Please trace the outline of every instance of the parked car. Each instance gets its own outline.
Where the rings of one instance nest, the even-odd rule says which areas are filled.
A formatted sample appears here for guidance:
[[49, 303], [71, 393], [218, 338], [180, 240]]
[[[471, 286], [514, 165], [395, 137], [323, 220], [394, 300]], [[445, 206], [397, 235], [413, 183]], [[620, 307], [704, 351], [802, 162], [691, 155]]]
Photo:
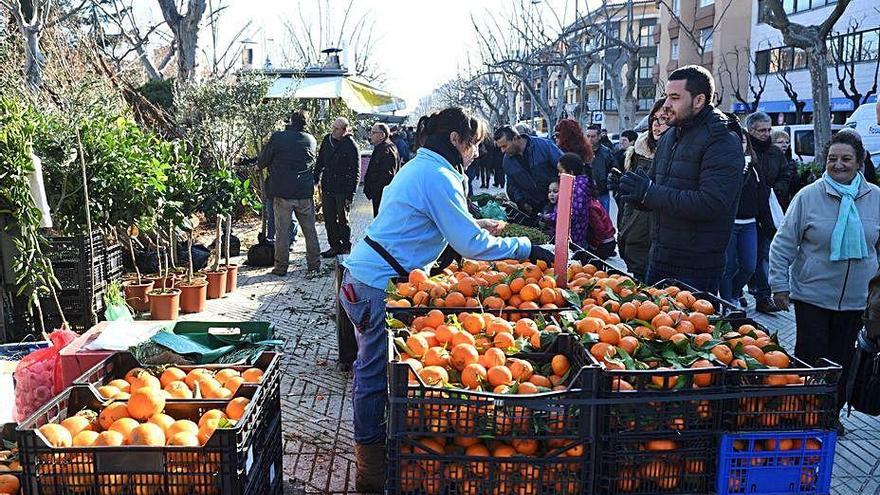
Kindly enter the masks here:
[[875, 162], [880, 158], [880, 125], [877, 121], [876, 108], [876, 103], [873, 102], [860, 105], [847, 120], [845, 125], [854, 129], [860, 134], [866, 150], [871, 154], [872, 158]]
[[[782, 130], [789, 134], [791, 138], [791, 144], [792, 156], [796, 159], [804, 163], [815, 161], [815, 147], [814, 126], [809, 124], [801, 124], [799, 125], [792, 125], [774, 126], [771, 130]], [[834, 134], [845, 126], [833, 123], [832, 128], [832, 134]]]

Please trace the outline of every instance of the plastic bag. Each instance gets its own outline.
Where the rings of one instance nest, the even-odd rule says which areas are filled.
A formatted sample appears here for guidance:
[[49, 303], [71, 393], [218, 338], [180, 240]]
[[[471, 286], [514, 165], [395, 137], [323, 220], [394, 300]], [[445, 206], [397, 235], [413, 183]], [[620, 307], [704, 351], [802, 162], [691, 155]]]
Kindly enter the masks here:
[[490, 201], [480, 208], [481, 216], [485, 219], [490, 219], [507, 221], [507, 216], [504, 210], [496, 201]]
[[109, 305], [104, 312], [105, 319], [108, 321], [122, 321], [126, 322], [133, 321], [133, 316], [126, 305], [116, 304], [118, 305]]
[[75, 332], [68, 330], [56, 330], [49, 336], [52, 346], [34, 351], [23, 358], [18, 364], [14, 375], [15, 381], [15, 404], [14, 417], [16, 422], [21, 422], [35, 412], [65, 388], [67, 384], [63, 383], [59, 361], [59, 351], [79, 336]]

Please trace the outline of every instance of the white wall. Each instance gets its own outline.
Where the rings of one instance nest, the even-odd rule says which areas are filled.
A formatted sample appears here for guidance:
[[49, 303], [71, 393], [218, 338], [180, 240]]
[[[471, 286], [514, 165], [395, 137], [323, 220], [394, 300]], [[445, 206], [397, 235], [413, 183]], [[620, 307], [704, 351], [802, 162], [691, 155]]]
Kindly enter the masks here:
[[[858, 31], [868, 30], [880, 26], [880, 15], [876, 10], [880, 4], [877, 0], [853, 0], [835, 26], [834, 31], [845, 33], [853, 21], [859, 23]], [[769, 48], [768, 44], [774, 47], [783, 46], [782, 36], [779, 31], [767, 24], [757, 24], [758, 13], [757, 0], [753, 0], [751, 47], [752, 53]], [[792, 22], [807, 25], [818, 25], [830, 15], [835, 6], [831, 5], [823, 8], [797, 13], [789, 16]], [[803, 99], [812, 99], [809, 71], [805, 69], [796, 71], [789, 71], [787, 77]], [[762, 101], [789, 101], [785, 92], [781, 83], [775, 74], [768, 74], [765, 92], [762, 96]], [[876, 60], [856, 65], [857, 87], [864, 92], [871, 87]], [[829, 67], [828, 80], [832, 85], [830, 98], [839, 98], [844, 96], [837, 87], [837, 81], [833, 67]]]

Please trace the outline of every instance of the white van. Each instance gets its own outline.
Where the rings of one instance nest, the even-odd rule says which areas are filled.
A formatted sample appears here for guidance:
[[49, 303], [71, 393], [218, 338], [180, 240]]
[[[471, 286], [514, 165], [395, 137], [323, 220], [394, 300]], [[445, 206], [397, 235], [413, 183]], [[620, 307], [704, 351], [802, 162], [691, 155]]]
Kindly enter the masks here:
[[[815, 147], [814, 126], [810, 124], [800, 124], [798, 125], [785, 125], [772, 127], [773, 131], [781, 130], [786, 132], [791, 138], [791, 149], [793, 158], [804, 163], [815, 161]], [[832, 124], [832, 134], [834, 134], [845, 126], [837, 124]]]
[[860, 105], [847, 120], [845, 125], [854, 129], [859, 133], [861, 137], [866, 150], [871, 154], [875, 162], [877, 157], [880, 156], [880, 125], [877, 121], [876, 108], [876, 103], [873, 102]]

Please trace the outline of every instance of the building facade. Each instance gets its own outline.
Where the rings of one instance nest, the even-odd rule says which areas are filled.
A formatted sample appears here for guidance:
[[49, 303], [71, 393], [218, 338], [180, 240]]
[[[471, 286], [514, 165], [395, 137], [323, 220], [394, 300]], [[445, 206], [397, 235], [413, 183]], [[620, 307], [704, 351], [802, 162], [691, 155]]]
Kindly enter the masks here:
[[716, 84], [716, 106], [726, 111], [732, 111], [742, 100], [751, 101], [751, 95], [749, 71], [753, 57], [750, 40], [752, 23], [753, 0], [660, 0], [660, 6], [658, 63], [655, 73], [656, 82], [662, 89], [669, 74], [677, 68], [688, 65], [700, 65], [709, 70], [714, 76]]
[[[829, 54], [828, 78], [832, 118], [833, 123], [842, 124], [858, 104], [876, 101], [876, 95], [868, 95], [873, 87], [876, 92], [880, 59], [880, 13], [877, 0], [853, 0], [837, 23], [827, 42]], [[776, 123], [807, 123], [811, 121], [813, 109], [810, 77], [803, 51], [786, 46], [779, 31], [764, 22], [763, 0], [751, 0], [753, 5], [751, 19], [752, 25], [753, 79], [766, 78], [766, 88], [757, 109], [769, 113]], [[805, 25], [817, 25], [826, 19], [836, 4], [836, 0], [785, 0], [783, 4], [792, 22]], [[796, 100], [802, 105], [801, 122], [797, 122]]]

